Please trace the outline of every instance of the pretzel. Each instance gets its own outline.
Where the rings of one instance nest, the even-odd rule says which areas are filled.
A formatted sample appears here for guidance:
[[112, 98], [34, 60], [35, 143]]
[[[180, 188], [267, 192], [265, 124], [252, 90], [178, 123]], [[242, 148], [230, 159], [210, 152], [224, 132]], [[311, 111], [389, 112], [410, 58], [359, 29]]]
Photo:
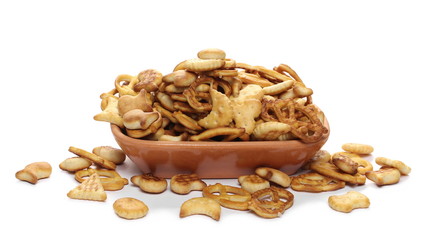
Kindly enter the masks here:
[[382, 166], [379, 170], [375, 171], [370, 171], [366, 172], [365, 176], [370, 180], [374, 182], [379, 186], [386, 185], [394, 184], [399, 182], [401, 175], [400, 171], [396, 168], [386, 166]]
[[74, 172], [90, 167], [92, 164], [92, 162], [87, 159], [80, 157], [71, 157], [66, 159], [59, 164], [59, 168], [66, 171], [70, 172]]
[[98, 146], [93, 149], [92, 153], [97, 155], [114, 163], [117, 165], [121, 164], [126, 160], [126, 156], [124, 152], [120, 149], [115, 148], [110, 146]]
[[107, 169], [114, 170], [116, 167], [116, 165], [112, 162], [97, 155], [93, 153], [91, 153], [85, 150], [71, 146], [69, 147], [69, 151], [81, 157], [85, 158], [89, 160], [95, 164], [99, 165], [99, 166]]
[[134, 87], [139, 81], [138, 77], [126, 74], [120, 74], [122, 75], [118, 75], [114, 83], [116, 91], [118, 92], [120, 96], [129, 95], [137, 95], [137, 93], [134, 89]]
[[291, 188], [296, 191], [309, 192], [320, 192], [337, 190], [345, 187], [345, 182], [340, 180], [324, 176], [315, 172], [309, 172], [311, 173], [301, 174], [297, 176], [292, 177]]
[[315, 162], [310, 165], [310, 169], [321, 174], [332, 178], [341, 180], [347, 182], [351, 184], [356, 184], [361, 185], [365, 183], [366, 181], [366, 177], [361, 174], [358, 173], [354, 175], [352, 175], [345, 173], [339, 169], [333, 164], [329, 162]]
[[197, 174], [177, 174], [172, 177], [170, 181], [170, 187], [173, 192], [179, 194], [187, 194], [192, 191], [197, 190], [202, 190], [203, 188], [207, 186], [207, 184], [200, 179]]
[[280, 65], [272, 69], [282, 74], [284, 74], [286, 73], [292, 77], [295, 81], [303, 83], [303, 82], [296, 72], [289, 66], [285, 64], [280, 64]]
[[201, 77], [191, 84], [190, 87], [185, 90], [184, 90], [183, 94], [186, 98], [190, 106], [199, 112], [204, 112], [211, 111], [212, 107], [211, 103], [205, 102], [207, 103], [200, 102], [200, 99], [204, 99], [207, 97], [205, 97], [196, 90], [196, 88], [202, 84], [207, 83], [213, 83], [213, 79], [206, 77]]
[[[251, 199], [251, 194], [247, 191], [241, 188], [234, 187], [217, 183], [218, 184], [206, 186], [202, 191], [204, 197], [210, 198], [218, 202], [221, 206], [237, 210], [248, 210], [248, 204]], [[217, 192], [219, 194], [213, 194]]]
[[160, 193], [165, 191], [167, 187], [167, 181], [163, 178], [155, 176], [152, 174], [143, 174], [141, 175], [137, 175], [130, 178], [131, 182], [137, 186], [142, 190], [145, 192], [152, 193]]
[[162, 117], [167, 118], [170, 122], [174, 123], [178, 123], [178, 122], [171, 112], [168, 110], [162, 107], [160, 103], [156, 102], [153, 105], [155, 110], [160, 113]]
[[138, 92], [144, 89], [148, 92], [151, 92], [157, 90], [162, 81], [162, 73], [154, 69], [149, 69], [143, 71], [139, 73], [137, 77], [139, 81], [138, 83], [134, 85], [134, 90]]
[[209, 129], [204, 131], [197, 135], [194, 135], [189, 138], [189, 140], [194, 141], [200, 141], [209, 140], [212, 138], [225, 135], [228, 135], [234, 138], [240, 137], [243, 133], [244, 135], [245, 129], [243, 128], [239, 128], [223, 127], [219, 127], [217, 128]]
[[252, 133], [254, 139], [259, 140], [276, 140], [279, 138], [278, 137], [291, 131], [291, 126], [285, 123], [277, 122], [266, 122], [256, 125]]
[[289, 187], [290, 183], [291, 183], [291, 179], [288, 175], [283, 172], [273, 168], [265, 167], [255, 168], [255, 173], [259, 176], [270, 181], [275, 183], [283, 187]]
[[210, 113], [206, 117], [199, 120], [198, 123], [201, 126], [207, 129], [217, 128], [218, 127], [224, 127], [228, 125], [232, 121], [233, 117], [233, 111], [231, 107], [229, 98], [226, 95], [221, 93], [214, 89], [210, 89], [210, 92], [212, 104], [212, 109]]
[[371, 205], [370, 204], [369, 198], [365, 195], [361, 193], [354, 191], [350, 191], [345, 194], [341, 195], [337, 195], [331, 196], [328, 199], [328, 203], [331, 208], [337, 211], [348, 213], [355, 209], [360, 208], [367, 208]]
[[270, 182], [262, 178], [257, 175], [244, 175], [239, 177], [238, 176], [238, 181], [241, 185], [242, 189], [243, 189], [251, 193], [255, 192], [256, 191], [270, 187]]
[[126, 129], [134, 129], [145, 130], [151, 126], [157, 119], [162, 117], [161, 116], [158, 112], [145, 112], [139, 109], [134, 109], [129, 111], [123, 115], [123, 122]]
[[20, 180], [29, 182], [30, 183], [35, 184], [37, 183], [39, 179], [47, 178], [51, 175], [52, 171], [52, 169], [51, 165], [47, 162], [36, 162], [29, 164], [23, 169], [17, 172], [16, 171], [15, 177]]
[[173, 101], [169, 95], [163, 92], [159, 91], [156, 94], [156, 98], [161, 105], [165, 108], [170, 111], [175, 111], [176, 109], [174, 108]]
[[207, 48], [209, 49], [205, 49], [198, 52], [197, 56], [201, 59], [220, 59], [224, 60], [226, 56], [226, 54], [223, 50], [215, 48]]
[[180, 208], [180, 218], [188, 217], [188, 216], [200, 214], [198, 215], [204, 215], [208, 216], [217, 221], [219, 221], [221, 212], [221, 207], [219, 203], [212, 199], [204, 197], [196, 197], [188, 200], [183, 203]]
[[237, 79], [243, 83], [248, 84], [254, 84], [263, 87], [273, 86], [273, 83], [268, 80], [261, 77], [257, 75], [249, 73], [243, 72], [238, 72], [238, 74], [236, 78]]
[[111, 191], [116, 191], [122, 189], [124, 186], [128, 184], [128, 180], [126, 178], [122, 178], [116, 171], [112, 170], [99, 169], [95, 169], [89, 168], [90, 169], [81, 170], [76, 172], [75, 175], [75, 179], [79, 182], [81, 183], [85, 181], [84, 177], [90, 176], [94, 174], [101, 176], [100, 180], [102, 187], [103, 185], [104, 190]]
[[187, 128], [190, 129], [194, 130], [199, 131], [203, 129], [195, 120], [188, 116], [184, 114], [180, 111], [177, 111], [173, 113], [173, 117], [175, 117], [178, 122]]
[[263, 88], [264, 92], [264, 94], [272, 95], [276, 95], [282, 93], [286, 91], [292, 87], [294, 83], [294, 81], [290, 80], [289, 81], [285, 81], [280, 83], [269, 86]]
[[[275, 218], [281, 216], [285, 211], [293, 205], [294, 195], [288, 191], [284, 189], [275, 187], [272, 187], [260, 190], [259, 190], [251, 194], [252, 199], [249, 203], [248, 209], [252, 210], [259, 216], [266, 218]], [[279, 200], [283, 199], [284, 201]]]
[[411, 172], [411, 168], [401, 161], [395, 160], [390, 159], [385, 157], [377, 157], [375, 160], [378, 165], [382, 166], [386, 166], [393, 167], [399, 170], [402, 175], [407, 175]]
[[134, 198], [127, 197], [125, 198], [121, 198], [116, 200], [113, 204], [113, 208], [116, 214], [120, 217], [126, 219], [138, 219], [144, 217], [148, 213], [149, 209], [147, 205], [143, 202], [139, 200]]
[[372, 153], [374, 149], [371, 145], [356, 143], [346, 143], [342, 145], [342, 149], [345, 151], [358, 154], [368, 154]]
[[102, 186], [100, 181], [99, 176], [97, 173], [93, 173], [89, 178], [84, 181], [79, 185], [78, 186], [67, 193], [67, 196], [72, 199], [87, 200], [100, 201], [104, 201], [108, 198]]

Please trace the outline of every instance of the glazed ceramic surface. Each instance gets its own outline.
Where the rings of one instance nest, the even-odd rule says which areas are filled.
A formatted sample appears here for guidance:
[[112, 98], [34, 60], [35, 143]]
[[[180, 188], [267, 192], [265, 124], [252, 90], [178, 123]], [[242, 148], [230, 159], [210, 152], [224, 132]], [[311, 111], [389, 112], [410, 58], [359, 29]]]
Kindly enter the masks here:
[[[260, 141], [238, 142], [201, 142], [185, 141], [181, 142], [167, 141], [154, 141], [137, 139], [129, 137], [123, 133], [119, 127], [115, 125], [111, 125], [111, 129], [117, 143], [126, 154], [138, 167], [144, 173], [151, 173], [159, 177], [170, 178], [175, 174], [186, 173], [195, 173], [202, 178], [237, 178], [242, 175], [253, 174], [255, 168], [264, 166], [278, 169], [290, 175], [293, 174], [317, 152], [324, 144], [327, 141], [330, 130], [320, 141], [313, 143], [305, 143], [296, 140], [284, 141]], [[324, 125], [329, 129], [328, 123], [325, 119]]]

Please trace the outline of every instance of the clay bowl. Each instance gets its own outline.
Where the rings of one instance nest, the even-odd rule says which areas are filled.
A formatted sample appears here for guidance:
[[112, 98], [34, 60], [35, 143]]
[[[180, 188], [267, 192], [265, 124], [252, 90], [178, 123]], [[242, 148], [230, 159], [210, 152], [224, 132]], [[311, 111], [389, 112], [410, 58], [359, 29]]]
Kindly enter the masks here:
[[[256, 167], [264, 166], [271, 167], [282, 171], [290, 175], [293, 174], [303, 165], [324, 145], [328, 138], [330, 130], [320, 141], [312, 143], [304, 143], [298, 140], [282, 141], [262, 141], [240, 142], [192, 142], [154, 141], [137, 139], [129, 137], [122, 132], [122, 129], [115, 125], [111, 125], [111, 130], [117, 143], [126, 154], [137, 166], [144, 173], [151, 173], [157, 176], [165, 178], [170, 178], [176, 174], [195, 173], [201, 178], [237, 178], [242, 175], [253, 174]], [[329, 129], [330, 128], [326, 119], [323, 124]]]

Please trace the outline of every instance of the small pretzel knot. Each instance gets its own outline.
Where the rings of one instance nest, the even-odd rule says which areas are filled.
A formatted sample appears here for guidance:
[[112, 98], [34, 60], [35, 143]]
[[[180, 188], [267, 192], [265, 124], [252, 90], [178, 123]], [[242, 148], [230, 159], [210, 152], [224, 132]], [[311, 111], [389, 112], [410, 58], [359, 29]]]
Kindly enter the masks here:
[[252, 194], [252, 199], [249, 203], [249, 209], [253, 211], [258, 215], [262, 217], [269, 218], [273, 218], [281, 216], [285, 210], [289, 208], [293, 205], [294, 195], [288, 191], [284, 189], [275, 187], [271, 187], [266, 189], [258, 190]]

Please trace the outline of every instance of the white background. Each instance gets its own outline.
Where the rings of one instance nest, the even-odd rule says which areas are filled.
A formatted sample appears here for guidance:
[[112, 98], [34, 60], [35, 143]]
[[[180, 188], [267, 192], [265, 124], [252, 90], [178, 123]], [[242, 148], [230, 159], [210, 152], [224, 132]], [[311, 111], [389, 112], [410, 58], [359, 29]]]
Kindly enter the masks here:
[[[0, 10], [1, 143], [1, 217], [0, 238], [38, 239], [59, 237], [65, 239], [140, 239], [157, 238], [170, 239], [174, 237], [224, 239], [336, 238], [382, 239], [412, 237], [435, 239], [443, 238], [444, 192], [443, 181], [444, 163], [443, 90], [445, 59], [444, 10], [439, 1], [216, 1], [106, 1], [17, 1], [1, 1]], [[371, 182], [359, 187], [347, 187], [339, 191], [317, 194], [294, 192], [296, 202], [281, 218], [266, 220], [248, 212], [241, 212], [223, 208], [219, 223], [203, 215], [179, 219], [179, 208], [182, 202], [201, 193], [197, 191], [183, 197], [168, 191], [158, 195], [145, 194], [130, 184], [120, 191], [109, 193], [105, 203], [69, 199], [65, 194], [77, 185], [73, 176], [59, 169], [58, 164], [71, 155], [68, 151], [69, 145], [87, 149], [102, 145], [117, 146], [106, 123], [93, 121], [93, 116], [100, 111], [100, 94], [112, 89], [114, 78], [121, 73], [134, 74], [152, 67], [167, 75], [179, 61], [196, 57], [197, 51], [209, 47], [223, 48], [229, 57], [238, 61], [271, 68], [283, 62], [294, 68], [306, 84], [314, 90], [314, 102], [324, 110], [331, 126], [331, 135], [324, 149], [335, 153], [345, 141], [372, 144], [376, 150], [368, 159], [377, 167], [373, 159], [382, 156], [401, 160], [412, 167], [412, 173], [396, 185], [377, 187]], [[353, 190], [367, 194], [372, 206], [345, 214], [330, 209], [327, 203], [328, 196]], [[128, 196], [143, 200], [151, 210], [145, 218], [129, 221], [117, 217], [111, 206], [116, 199]], [[33, 185], [16, 179], [14, 173], [34, 161], [49, 161], [53, 167], [52, 176]], [[132, 161], [128, 160], [116, 170], [127, 178], [139, 173]], [[218, 182], [237, 186], [237, 180], [205, 180], [209, 184]]]

